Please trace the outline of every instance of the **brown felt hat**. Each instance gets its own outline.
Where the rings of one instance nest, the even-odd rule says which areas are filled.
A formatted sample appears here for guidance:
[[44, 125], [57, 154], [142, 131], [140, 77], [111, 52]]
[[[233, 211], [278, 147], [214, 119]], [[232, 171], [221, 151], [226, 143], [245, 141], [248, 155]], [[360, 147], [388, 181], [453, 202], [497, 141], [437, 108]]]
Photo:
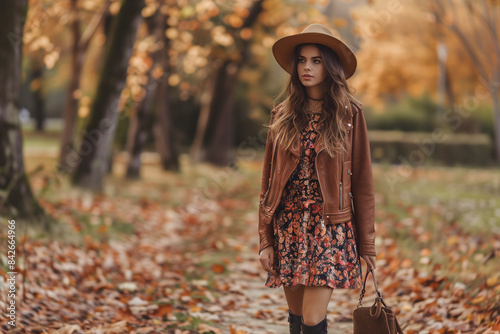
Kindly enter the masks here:
[[333, 36], [332, 32], [326, 27], [317, 23], [313, 23], [308, 26], [300, 33], [283, 37], [277, 40], [272, 47], [273, 54], [277, 62], [284, 70], [290, 74], [291, 71], [289, 67], [293, 53], [294, 47], [303, 43], [314, 43], [321, 44], [330, 48], [337, 54], [343, 66], [346, 79], [347, 79], [353, 75], [357, 66], [357, 60], [353, 51], [341, 40]]

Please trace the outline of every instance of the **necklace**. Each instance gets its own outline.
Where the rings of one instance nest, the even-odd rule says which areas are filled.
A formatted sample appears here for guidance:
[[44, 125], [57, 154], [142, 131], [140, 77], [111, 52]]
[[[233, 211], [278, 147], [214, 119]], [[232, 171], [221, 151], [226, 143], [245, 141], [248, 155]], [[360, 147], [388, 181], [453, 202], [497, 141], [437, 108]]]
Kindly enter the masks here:
[[310, 99], [316, 101], [322, 101], [323, 99], [324, 98], [317, 99], [313, 99], [315, 98], [307, 97]]
[[307, 113], [312, 114], [316, 113], [316, 111], [320, 109], [320, 107], [321, 109], [323, 105], [321, 104], [319, 104], [313, 108], [312, 109], [312, 110]]

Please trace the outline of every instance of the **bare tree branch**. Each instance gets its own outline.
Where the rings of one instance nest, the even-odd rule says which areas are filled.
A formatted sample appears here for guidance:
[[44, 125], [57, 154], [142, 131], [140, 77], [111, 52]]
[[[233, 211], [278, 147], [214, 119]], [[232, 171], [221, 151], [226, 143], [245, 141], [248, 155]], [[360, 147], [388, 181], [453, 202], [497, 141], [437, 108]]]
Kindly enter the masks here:
[[491, 36], [495, 48], [496, 58], [495, 57], [496, 62], [494, 67], [497, 71], [500, 67], [500, 48], [498, 32], [497, 30], [496, 23], [492, 14], [493, 11], [494, 12], [493, 8], [490, 12], [486, 3], [486, 0], [482, 0], [483, 8], [485, 18], [487, 15], [488, 19], [485, 22], [487, 26]]
[[111, 0], [107, 0], [104, 6], [101, 11], [95, 14], [85, 30], [80, 40], [79, 45], [80, 50], [85, 49], [87, 48], [100, 23], [105, 15], [111, 3]]
[[[494, 63], [495, 59], [494, 55], [488, 52], [486, 52], [489, 48], [489, 43], [485, 44], [484, 41], [485, 38], [480, 33], [484, 30], [478, 29], [478, 26], [475, 21], [479, 21], [479, 24], [484, 23], [488, 30], [488, 18], [484, 17], [480, 10], [476, 7], [477, 2], [473, 2], [472, 0], [466, 0], [466, 5], [467, 9], [471, 12], [469, 20], [463, 20], [469, 23], [470, 28], [469, 29], [473, 34], [474, 37], [469, 39], [470, 40], [477, 44], [478, 48], [477, 49], [484, 51], [477, 53], [479, 59], [483, 54], [486, 58], [486, 64]], [[464, 27], [462, 30], [465, 36], [466, 30]]]
[[453, 19], [452, 23], [448, 23], [444, 17], [446, 14], [446, 9], [442, 1], [443, 0], [437, 0], [433, 3], [439, 7], [440, 12], [434, 10], [433, 13], [438, 23], [439, 23], [446, 27], [456, 34], [456, 35], [460, 40], [471, 58], [480, 75], [481, 80], [488, 86], [488, 71], [486, 67], [484, 67], [482, 62], [475, 50], [474, 46], [470, 42], [463, 32], [458, 26], [455, 21], [456, 15], [456, 9], [454, 8], [452, 0], [447, 0], [448, 4], [453, 12]]
[[495, 31], [497, 32], [498, 35], [498, 28], [497, 24], [499, 17], [500, 5], [495, 5], [493, 10], [492, 11], [492, 16], [493, 26], [495, 27]]
[[481, 61], [478, 57], [478, 55], [474, 52], [474, 48], [467, 38], [459, 28], [454, 24], [452, 25], [446, 25], [450, 29], [455, 32], [455, 33], [459, 38], [462, 42], [465, 48], [469, 54], [474, 64], [478, 70], [481, 77], [487, 82], [488, 76], [487, 72], [488, 73], [487, 69], [483, 66]]
[[[456, 24], [456, 18], [459, 16], [457, 12], [456, 7], [453, 1], [454, 0], [447, 0], [449, 8], [451, 8], [453, 15], [451, 16], [452, 22], [449, 24]], [[442, 8], [443, 10], [443, 14], [446, 15], [446, 11], [443, 4]]]

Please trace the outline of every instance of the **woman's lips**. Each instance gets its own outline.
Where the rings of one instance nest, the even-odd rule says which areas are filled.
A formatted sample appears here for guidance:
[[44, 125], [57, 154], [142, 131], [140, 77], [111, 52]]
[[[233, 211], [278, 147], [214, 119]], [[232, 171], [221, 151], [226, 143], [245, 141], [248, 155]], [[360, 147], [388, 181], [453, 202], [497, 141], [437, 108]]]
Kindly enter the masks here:
[[303, 78], [306, 79], [310, 79], [313, 77], [309, 75], [303, 75]]

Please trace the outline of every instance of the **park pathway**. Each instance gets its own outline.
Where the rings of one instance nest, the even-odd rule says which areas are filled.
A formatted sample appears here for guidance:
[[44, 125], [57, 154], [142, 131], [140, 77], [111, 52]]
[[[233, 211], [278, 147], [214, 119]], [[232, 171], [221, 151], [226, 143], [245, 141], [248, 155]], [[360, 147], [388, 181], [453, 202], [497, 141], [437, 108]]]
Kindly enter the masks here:
[[[160, 333], [171, 334], [229, 334], [288, 333], [287, 306], [282, 289], [271, 289], [264, 286], [266, 275], [258, 262], [258, 210], [257, 203], [259, 190], [260, 162], [243, 173], [232, 173], [219, 169], [183, 167], [183, 175], [163, 172], [156, 163], [145, 167], [144, 176], [140, 182], [122, 179], [126, 165], [117, 161], [113, 177], [106, 181], [106, 195], [97, 196], [60, 185], [41, 202], [47, 212], [58, 218], [57, 235], [41, 240], [35, 229], [28, 239], [19, 235], [18, 276], [17, 296], [25, 298], [17, 304], [17, 330], [22, 333], [91, 334], [99, 333], [128, 334]], [[415, 262], [402, 255], [402, 250], [391, 236], [395, 228], [422, 243], [421, 264], [432, 253], [427, 247], [423, 223], [427, 211], [420, 207], [408, 208], [409, 217], [403, 220], [382, 210], [377, 210], [377, 279], [386, 303], [396, 312], [405, 332], [424, 334], [445, 333], [480, 334], [498, 334], [500, 327], [497, 309], [485, 307], [492, 300], [489, 294], [493, 287], [500, 287], [495, 276], [485, 280], [485, 288], [473, 296], [460, 281], [453, 285], [436, 265], [418, 270]], [[328, 311], [329, 334], [352, 334], [352, 313], [358, 301], [359, 290], [336, 290], [333, 294]], [[446, 241], [432, 252], [448, 255], [482, 256], [476, 252], [477, 237], [456, 230], [453, 226], [445, 226]], [[39, 193], [44, 185], [43, 175], [32, 176], [35, 192]], [[369, 286], [363, 305], [369, 305], [374, 301], [373, 287]], [[4, 313], [0, 313], [0, 332], [9, 330]], [[0, 235], [0, 243], [5, 246], [8, 241]], [[2, 295], [0, 305], [6, 305]]]
[[[287, 316], [288, 309], [284, 298], [282, 289], [272, 289], [262, 286], [261, 278], [248, 280], [248, 275], [241, 273], [242, 279], [247, 285], [243, 292], [250, 302], [248, 307], [243, 311], [230, 313], [227, 318], [221, 323], [229, 328], [230, 325], [250, 333], [273, 333], [284, 334], [289, 333], [288, 327]], [[335, 312], [335, 302], [333, 300], [338, 292], [335, 293], [330, 304], [328, 318], [329, 322], [329, 326], [328, 330], [330, 334], [341, 334], [352, 333], [352, 322], [347, 319], [347, 321], [335, 323], [332, 316]]]
[[[218, 275], [214, 277], [221, 285], [230, 287], [226, 296], [220, 297], [223, 299], [232, 297], [236, 300], [241, 300], [240, 307], [224, 312], [220, 314], [222, 328], [224, 333], [231, 333], [227, 330], [231, 326], [242, 333], [271, 333], [284, 334], [289, 333], [287, 320], [288, 314], [288, 309], [282, 288], [272, 289], [264, 286], [267, 275], [261, 268], [257, 254], [258, 240], [257, 223], [258, 219], [257, 210], [237, 210], [248, 204], [240, 203], [235, 205], [237, 209], [225, 211], [227, 215], [224, 219], [232, 224], [238, 224], [239, 228], [234, 230], [230, 228], [222, 240], [228, 246], [234, 248], [238, 252], [215, 251], [211, 254], [206, 254], [207, 258], [222, 258], [226, 265], [227, 270], [224, 275]], [[330, 334], [347, 334], [352, 333], [352, 325], [351, 314], [357, 302], [360, 290], [338, 290], [333, 293], [328, 310], [328, 329]]]

